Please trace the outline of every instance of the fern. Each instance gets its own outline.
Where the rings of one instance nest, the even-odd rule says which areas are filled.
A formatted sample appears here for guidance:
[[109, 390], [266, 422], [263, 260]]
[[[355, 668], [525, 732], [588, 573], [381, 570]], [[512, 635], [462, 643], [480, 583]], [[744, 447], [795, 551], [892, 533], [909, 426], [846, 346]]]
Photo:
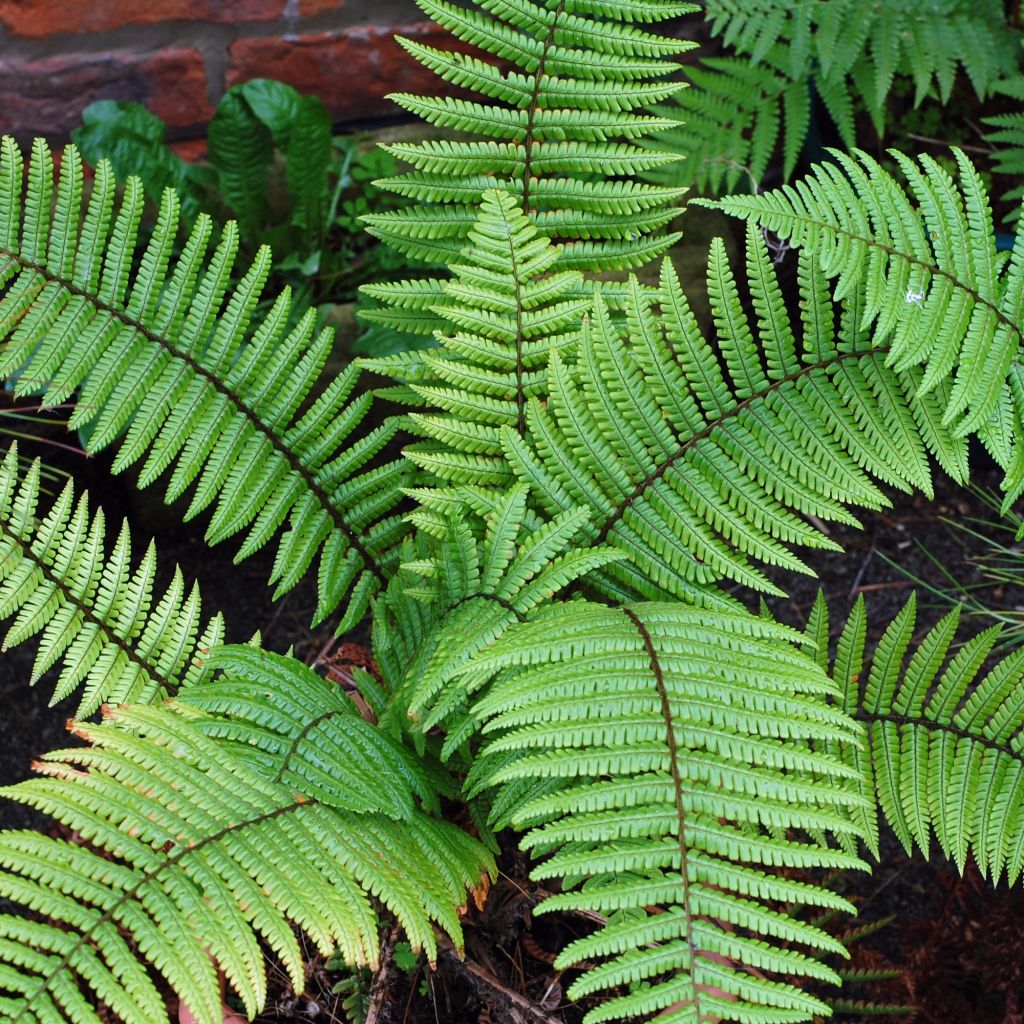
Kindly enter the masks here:
[[[400, 384], [386, 393], [394, 399], [426, 407], [409, 415], [408, 428], [426, 441], [406, 448], [405, 455], [439, 481], [499, 487], [514, 479], [502, 453], [501, 430], [505, 426], [524, 434], [527, 400], [544, 394], [550, 352], [571, 352], [576, 342], [579, 323], [591, 302], [580, 294], [583, 276], [573, 271], [552, 272], [559, 252], [533, 227], [510, 194], [492, 191], [485, 193], [464, 253], [450, 267], [454, 279], [442, 285], [441, 301], [433, 310], [458, 332], [452, 336], [438, 335], [438, 349], [404, 353], [388, 359], [362, 361], [368, 368], [392, 375]], [[399, 303], [408, 285], [367, 288], [372, 293]]]
[[611, 1020], [796, 1022], [828, 1009], [782, 976], [837, 980], [815, 954], [844, 951], [828, 934], [771, 906], [779, 901], [845, 909], [845, 901], [822, 888], [788, 878], [787, 869], [859, 864], [830, 843], [827, 834], [852, 832], [849, 810], [863, 803], [856, 791], [856, 772], [836, 756], [812, 752], [809, 743], [857, 744], [857, 727], [823, 700], [831, 687], [813, 662], [791, 648], [789, 630], [741, 613], [708, 613], [679, 604], [609, 607], [572, 603], [546, 606], [531, 622], [514, 626], [468, 667], [479, 679], [493, 679], [473, 705], [487, 740], [473, 771], [475, 787], [495, 789], [494, 823], [527, 830], [521, 844], [535, 855], [551, 854], [534, 869], [533, 878], [567, 877], [565, 891], [542, 902], [535, 913], [580, 909], [606, 918], [606, 924], [562, 950], [556, 968], [593, 961], [569, 990], [570, 999], [602, 991], [610, 997], [585, 1017], [587, 1024]]
[[765, 57], [773, 46], [783, 42], [788, 55], [790, 77], [797, 79], [815, 70], [819, 80], [834, 83], [848, 78], [847, 89], [855, 86], [881, 134], [885, 101], [896, 73], [909, 74], [915, 85], [915, 106], [935, 88], [943, 104], [948, 101], [958, 69], [962, 67], [979, 97], [986, 95], [999, 76], [1015, 66], [1016, 51], [1001, 5], [955, 0], [886, 0], [866, 8], [854, 0], [832, 0], [794, 5], [774, 0], [706, 0], [705, 9], [713, 31], [722, 35], [723, 42], [756, 63]]
[[715, 192], [735, 188], [749, 178], [757, 191], [781, 140], [783, 180], [789, 180], [808, 134], [812, 94], [819, 98], [847, 148], [855, 146], [855, 109], [865, 106], [879, 135], [884, 134], [888, 98], [896, 77], [908, 76], [914, 85], [914, 107], [935, 94], [944, 105], [948, 101], [959, 70], [965, 72], [979, 98], [998, 91], [998, 79], [1017, 70], [1016, 35], [1008, 28], [1002, 5], [955, 0], [888, 0], [866, 6], [856, 0], [814, 0], [796, 5], [777, 0], [710, 0], [704, 5], [711, 32], [720, 36], [729, 56], [707, 59], [686, 73], [694, 87], [678, 94], [659, 112], [686, 121], [685, 128], [666, 135], [663, 142], [691, 158], [651, 176], [660, 183], [696, 183]]
[[500, 495], [463, 490], [458, 500], [449, 497], [444, 505], [436, 501], [413, 516], [420, 528], [420, 549], [403, 562], [402, 571], [374, 609], [374, 654], [394, 692], [389, 702], [388, 720], [398, 715], [418, 721], [423, 732], [443, 723], [449, 733], [445, 749], [451, 751], [476, 731], [467, 713], [467, 692], [453, 681], [467, 662], [516, 622], [524, 620], [569, 585], [624, 556], [612, 547], [578, 543], [589, 516], [584, 508], [569, 509], [549, 521], [530, 528], [526, 486], [514, 485]]
[[339, 374], [304, 412], [300, 410], [331, 350], [330, 331], [315, 335], [312, 311], [289, 328], [290, 293], [280, 295], [254, 332], [249, 329], [271, 262], [265, 248], [238, 284], [227, 293], [239, 238], [231, 223], [210, 255], [211, 221], [200, 216], [178, 261], [169, 265], [179, 205], [172, 191], [165, 192], [153, 236], [134, 272], [132, 264], [143, 197], [138, 181], [129, 179], [115, 218], [115, 189], [108, 165], [100, 163], [83, 218], [81, 161], [74, 147], [65, 149], [55, 196], [50, 155], [41, 141], [35, 144], [24, 209], [21, 204], [22, 158], [12, 140], [4, 140], [0, 154], [0, 374], [17, 377], [16, 394], [42, 391], [44, 404], [57, 405], [77, 392], [79, 401], [69, 427], [88, 431], [87, 449], [98, 451], [120, 439], [115, 472], [142, 460], [140, 482], [147, 486], [169, 469], [168, 502], [194, 485], [186, 519], [212, 506], [206, 537], [212, 544], [248, 529], [238, 557], [246, 557], [267, 543], [285, 522], [271, 579], [280, 595], [295, 585], [317, 557], [320, 598], [315, 620], [321, 621], [348, 597], [343, 627], [358, 621], [385, 580], [404, 526], [393, 513], [407, 469], [400, 463], [369, 465], [395, 432], [395, 423], [355, 434], [371, 406], [368, 394], [348, 401], [357, 378], [355, 369]]
[[[31, 917], [0, 916], [0, 1013], [8, 1022], [100, 1022], [99, 1002], [128, 1024], [148, 1024], [166, 1017], [161, 993], [137, 961], [144, 955], [203, 1024], [220, 1024], [219, 968], [252, 1015], [261, 1009], [267, 993], [261, 942], [279, 957], [298, 992], [305, 978], [301, 952], [291, 925], [300, 926], [326, 956], [337, 947], [352, 965], [377, 965], [377, 925], [371, 895], [399, 919], [414, 946], [435, 955], [434, 923], [459, 943], [460, 927], [455, 908], [492, 868], [489, 854], [456, 827], [435, 820], [423, 807], [434, 805], [445, 778], [428, 773], [393, 742], [362, 724], [353, 705], [312, 673], [288, 659], [249, 649], [224, 648], [213, 663], [225, 672], [219, 684], [177, 706], [110, 710], [118, 728], [74, 726], [89, 746], [54, 752], [36, 767], [46, 776], [6, 789], [7, 796], [52, 814], [85, 840], [85, 845], [16, 831], [0, 834], [0, 894], [32, 911]], [[323, 757], [331, 751], [344, 753], [325, 772]]]
[[[1016, 182], [1024, 175], [1024, 109], [981, 118], [992, 130], [984, 135], [985, 141], [996, 148], [992, 166], [993, 171]], [[1024, 101], [1024, 76], [1019, 74], [997, 84], [993, 91], [1017, 101]], [[1012, 207], [1003, 220], [1014, 224], [1019, 218], [1021, 201], [1024, 197], [1024, 186], [1015, 185], [1000, 197]]]
[[[457, 262], [485, 190], [507, 190], [538, 230], [558, 243], [560, 269], [603, 270], [634, 268], [658, 255], [680, 236], [662, 231], [675, 215], [674, 205], [685, 189], [636, 182], [636, 172], [679, 158], [670, 152], [641, 147], [638, 142], [675, 122], [646, 112], [647, 107], [675, 93], [682, 84], [666, 80], [677, 66], [666, 58], [693, 48], [691, 43], [653, 33], [635, 24], [656, 23], [695, 10], [692, 4], [670, 0], [621, 4], [590, 0], [483, 0], [466, 8], [443, 0], [416, 0], [420, 8], [462, 42], [493, 59], [443, 51], [411, 40], [400, 40], [408, 52], [445, 81], [481, 97], [477, 100], [396, 94], [397, 104], [435, 125], [467, 135], [467, 139], [394, 144], [385, 148], [413, 168], [409, 173], [378, 181], [376, 185], [417, 201], [413, 206], [365, 218], [370, 232], [412, 258], [444, 265]], [[402, 330], [428, 334], [442, 326], [432, 314], [440, 285], [429, 279], [406, 283], [396, 312], [385, 294], [385, 307], [367, 315]]]
[[800, 263], [803, 339], [788, 314], [762, 237], [748, 229], [746, 254], [747, 276], [756, 322], [749, 321], [720, 239], [712, 243], [708, 277], [717, 338], [702, 336], [671, 264], [664, 263], [655, 314], [643, 289], [634, 280], [628, 312], [628, 338], [623, 338], [598, 299], [592, 322], [583, 331], [577, 365], [571, 374], [557, 355], [552, 356], [547, 403], [531, 400], [527, 408], [528, 442], [504, 429], [507, 458], [548, 516], [577, 503], [591, 511], [587, 535], [594, 543], [612, 543], [630, 557], [593, 577], [605, 593], [704, 601], [720, 579], [731, 579], [765, 593], [780, 592], [755, 562], [808, 572], [791, 545], [832, 548], [835, 544], [803, 518], [854, 522], [842, 504], [879, 508], [888, 501], [871, 480], [871, 475], [899, 488], [931, 492], [929, 451], [956, 480], [966, 478], [966, 445], [943, 425], [943, 392], [933, 391], [917, 399], [921, 376], [912, 368], [896, 371], [885, 366], [885, 353], [863, 334], [863, 312], [855, 297], [843, 305], [837, 334], [822, 272], [806, 258]]
[[763, 181], [775, 154], [780, 135], [782, 139], [783, 178], [790, 178], [804, 145], [810, 121], [811, 95], [807, 78], [790, 78], [781, 48], [776, 48], [757, 65], [742, 57], [706, 58], [684, 72], [690, 87], [678, 94], [663, 110], [683, 122], [680, 127], [668, 130], [659, 137], [659, 143], [684, 155], [686, 160], [645, 171], [645, 177], [664, 185], [680, 182], [693, 183], [699, 191], [717, 194]]
[[45, 517], [37, 518], [41, 466], [36, 460], [20, 483], [17, 446], [12, 446], [0, 468], [0, 616], [14, 619], [3, 641], [4, 651], [42, 633], [30, 680], [31, 685], [58, 662], [62, 662], [52, 704], [81, 687], [80, 718], [91, 714], [104, 702], [154, 703], [180, 687], [197, 684], [207, 673], [196, 661], [197, 655], [223, 641], [224, 625], [219, 613], [201, 628], [201, 601], [197, 585], [188, 590], [178, 569], [163, 596], [154, 604], [155, 550], [152, 543], [138, 566], [133, 571], [129, 530], [125, 522], [111, 551], [107, 552], [103, 511], [90, 516], [87, 495], [76, 503], [70, 480]]
[[[916, 843], [927, 855], [933, 833], [943, 853], [963, 870], [970, 852], [981, 870], [996, 883], [1004, 873], [1012, 885], [1024, 871], [1024, 704], [1021, 697], [1024, 674], [1024, 651], [1017, 649], [983, 673], [983, 668], [1000, 636], [1000, 625], [981, 631], [951, 654], [961, 611], [953, 609], [912, 648], [917, 607], [913, 596], [885, 630], [868, 667], [865, 662], [866, 615], [862, 598], [856, 603], [840, 637], [832, 673], [845, 710], [865, 724], [869, 744], [850, 761], [858, 765], [872, 808], [877, 806], [909, 852]], [[817, 635], [828, 637], [828, 611], [820, 597], [815, 611]], [[872, 847], [877, 850], [878, 825], [873, 811], [863, 822]]]
[[925, 155], [916, 162], [894, 150], [892, 154], [908, 181], [908, 189], [865, 153], [835, 154], [836, 163], [815, 166], [807, 180], [757, 196], [726, 197], [718, 205], [729, 213], [759, 223], [812, 254], [827, 277], [834, 280], [837, 299], [863, 294], [863, 327], [871, 328], [876, 344], [887, 346], [886, 363], [899, 372], [921, 366], [920, 397], [952, 379], [952, 386], [941, 421], [958, 438], [977, 431], [1007, 474], [1008, 503], [1024, 491], [1024, 450], [1015, 440], [1021, 436], [1017, 356], [1024, 299], [1024, 236], [1019, 236], [1008, 262], [997, 251], [989, 201], [977, 171], [961, 151], [953, 149], [959, 172], [959, 185], [933, 160]]

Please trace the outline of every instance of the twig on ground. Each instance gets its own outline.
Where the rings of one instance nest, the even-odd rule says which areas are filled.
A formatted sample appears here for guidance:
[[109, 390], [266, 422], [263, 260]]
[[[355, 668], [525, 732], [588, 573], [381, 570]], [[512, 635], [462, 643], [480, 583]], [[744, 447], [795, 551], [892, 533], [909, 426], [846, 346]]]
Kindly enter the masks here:
[[400, 930], [400, 925], [395, 922], [382, 943], [380, 952], [379, 965], [372, 978], [369, 995], [369, 1009], [366, 1017], [365, 1024], [378, 1024], [387, 991], [388, 976], [395, 948]]
[[546, 1013], [531, 1000], [509, 988], [491, 973], [475, 962], [462, 959], [449, 939], [439, 936], [438, 943], [439, 952], [460, 971], [464, 973], [475, 989], [485, 989], [492, 998], [486, 1001], [496, 1008], [503, 1008], [518, 1013], [527, 1020], [539, 1024], [561, 1024], [557, 1020]]

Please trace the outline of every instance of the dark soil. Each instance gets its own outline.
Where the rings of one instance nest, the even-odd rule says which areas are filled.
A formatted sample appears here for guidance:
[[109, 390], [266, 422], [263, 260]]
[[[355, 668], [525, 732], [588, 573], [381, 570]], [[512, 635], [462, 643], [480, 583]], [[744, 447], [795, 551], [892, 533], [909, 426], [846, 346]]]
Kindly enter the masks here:
[[[991, 888], [970, 872], [964, 881], [942, 860], [927, 865], [919, 854], [909, 857], [887, 835], [884, 862], [871, 876], [848, 877], [841, 882], [861, 909], [857, 927], [885, 925], [855, 945], [854, 967], [892, 974], [888, 981], [848, 987], [842, 998], [916, 1005], [920, 1022], [972, 1021], [981, 1024], [1024, 1024], [1023, 940], [1024, 894]], [[263, 1024], [302, 1021], [347, 1021], [343, 1002], [363, 1003], [376, 992], [379, 1024], [481, 1024], [519, 1021], [578, 1024], [588, 1006], [571, 1004], [564, 995], [574, 976], [554, 969], [554, 953], [593, 924], [568, 915], [532, 918], [530, 910], [542, 897], [510, 838], [501, 862], [502, 873], [483, 910], [466, 916], [466, 961], [443, 950], [435, 970], [421, 960], [403, 970], [394, 964], [378, 979], [331, 970], [311, 951], [306, 993], [297, 997], [277, 970]], [[833, 636], [859, 593], [866, 597], [874, 640], [903, 604], [914, 586], [886, 558], [939, 587], [944, 581], [939, 566], [969, 584], [982, 579], [974, 559], [982, 546], [947, 523], [992, 516], [978, 497], [939, 477], [935, 500], [894, 494], [891, 510], [863, 517], [864, 530], [836, 529], [831, 533], [846, 549], [844, 554], [816, 554], [808, 558], [820, 579], [785, 578], [791, 596], [771, 601], [774, 612], [785, 621], [801, 626], [821, 585], [833, 615]], [[201, 527], [139, 505], [128, 485], [108, 475], [102, 459], [75, 464], [76, 486], [89, 486], [113, 519], [129, 514], [140, 551], [150, 534], [155, 535], [165, 576], [179, 562], [187, 578], [200, 577], [205, 609], [226, 611], [230, 641], [244, 641], [259, 628], [267, 646], [280, 651], [294, 644], [296, 655], [311, 663], [331, 642], [331, 624], [309, 630], [316, 590], [311, 580], [275, 604], [265, 584], [272, 556], [269, 551], [234, 567], [230, 542], [210, 551], [201, 540]], [[35, 648], [29, 644], [5, 654], [0, 665], [0, 692], [8, 710], [0, 756], [0, 777], [8, 783], [25, 777], [33, 754], [68, 742], [63, 722], [75, 710], [69, 701], [50, 709], [47, 678], [31, 691], [25, 685]], [[0, 824], [6, 827], [39, 826], [37, 817], [7, 801], [0, 808]], [[949, 606], [921, 592], [918, 628], [923, 633]], [[1002, 609], [1024, 608], [1024, 592], [1005, 587], [989, 592], [988, 600]], [[991, 490], [999, 479], [978, 451], [976, 481]], [[835, 921], [838, 935], [855, 926], [850, 922]], [[340, 981], [349, 987], [342, 993], [331, 992]]]

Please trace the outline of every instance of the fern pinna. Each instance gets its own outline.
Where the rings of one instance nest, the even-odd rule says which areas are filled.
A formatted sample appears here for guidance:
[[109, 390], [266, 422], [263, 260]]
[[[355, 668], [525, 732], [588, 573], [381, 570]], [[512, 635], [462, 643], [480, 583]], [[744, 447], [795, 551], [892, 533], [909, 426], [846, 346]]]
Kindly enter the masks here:
[[295, 585], [314, 561], [318, 561], [319, 622], [345, 602], [344, 624], [357, 623], [384, 582], [404, 525], [394, 511], [406, 471], [402, 462], [370, 465], [396, 430], [392, 424], [358, 432], [372, 401], [367, 393], [350, 400], [357, 376], [354, 368], [335, 377], [308, 408], [302, 407], [330, 353], [331, 332], [315, 333], [312, 310], [289, 328], [290, 296], [285, 290], [253, 331], [250, 324], [271, 264], [266, 247], [236, 284], [230, 285], [238, 243], [237, 229], [230, 223], [211, 254], [211, 219], [200, 215], [178, 259], [171, 259], [178, 218], [178, 199], [165, 191], [151, 239], [134, 267], [143, 199], [139, 181], [130, 178], [118, 205], [109, 165], [100, 163], [83, 213], [82, 163], [74, 146], [65, 148], [55, 190], [52, 155], [37, 141], [29, 167], [27, 198], [22, 209], [23, 158], [8, 138], [0, 150], [0, 335], [4, 343], [0, 373], [16, 378], [16, 394], [41, 392], [46, 405], [78, 395], [70, 427], [87, 431], [90, 452], [121, 441], [114, 463], [115, 472], [142, 460], [140, 479], [147, 486], [168, 470], [167, 501], [193, 488], [187, 518], [213, 506], [206, 536], [212, 544], [247, 529], [239, 559], [261, 548], [283, 527], [271, 580], [280, 595]]
[[[680, 235], [663, 231], [676, 214], [675, 203], [686, 189], [638, 181], [638, 171], [677, 160], [678, 154], [640, 143], [676, 122], [646, 110], [683, 87], [669, 78], [678, 66], [669, 58], [692, 48], [690, 42], [650, 31], [647, 27], [696, 10], [692, 4], [670, 0], [614, 3], [603, 0], [481, 0], [466, 7], [442, 0], [416, 0], [425, 14], [484, 56], [450, 53], [408, 39], [399, 41], [418, 60], [445, 81], [479, 96], [480, 100], [395, 94], [397, 104], [433, 124], [470, 137], [388, 145], [387, 149], [413, 170], [375, 184], [418, 201], [413, 206], [365, 218], [370, 232], [411, 257], [444, 266], [457, 261], [484, 190], [506, 190], [539, 231], [558, 242], [560, 268], [592, 271], [635, 268], [662, 253]], [[440, 280], [428, 278], [407, 282], [399, 296], [370, 289], [383, 305], [365, 315], [400, 330], [427, 335], [445, 326], [431, 309], [438, 304]]]

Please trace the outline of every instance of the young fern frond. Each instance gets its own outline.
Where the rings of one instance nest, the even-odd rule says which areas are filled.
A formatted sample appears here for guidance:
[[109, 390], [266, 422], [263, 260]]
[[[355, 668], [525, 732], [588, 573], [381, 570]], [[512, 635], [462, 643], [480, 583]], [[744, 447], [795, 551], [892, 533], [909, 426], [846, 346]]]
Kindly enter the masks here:
[[[678, 65], [669, 58], [695, 45], [642, 27], [697, 10], [692, 4], [668, 0], [621, 4], [594, 0], [481, 0], [467, 7], [440, 0], [416, 0], [423, 13], [490, 60], [399, 39], [412, 56], [444, 80], [481, 97], [477, 100], [396, 94], [397, 104], [431, 123], [470, 136], [466, 139], [402, 143], [385, 147], [413, 170], [375, 184], [417, 202], [410, 207], [366, 217], [369, 232], [411, 257], [444, 265], [458, 261], [482, 194], [491, 188], [507, 191], [540, 232], [559, 243], [559, 268], [594, 271], [636, 268], [659, 255], [680, 236], [663, 230], [675, 215], [675, 204], [685, 189], [636, 181], [636, 172], [680, 158], [675, 153], [639, 145], [653, 133], [676, 124], [673, 120], [651, 115], [646, 109], [684, 87], [668, 78]], [[429, 334], [441, 326], [430, 310], [436, 303], [436, 280], [407, 281], [401, 303], [384, 294], [385, 308], [368, 312], [371, 318], [405, 331]]]
[[[584, 508], [569, 509], [548, 522], [530, 526], [526, 486], [514, 484], [501, 494], [463, 490], [461, 505], [452, 505], [444, 517], [431, 508], [413, 515], [421, 530], [421, 556], [405, 560], [393, 587], [375, 605], [374, 654], [393, 683], [389, 715], [417, 719], [423, 732], [443, 723], [449, 733], [447, 749], [453, 749], [476, 729], [467, 715], [465, 687], [454, 679], [470, 658], [488, 646], [515, 622], [524, 620], [561, 590], [623, 556], [612, 547], [577, 543], [589, 516]], [[432, 614], [426, 626], [419, 610], [407, 608], [409, 597], [430, 607]], [[456, 715], [460, 725], [451, 724]]]
[[246, 557], [270, 541], [284, 524], [271, 579], [279, 595], [294, 586], [318, 558], [319, 622], [347, 600], [344, 626], [357, 622], [385, 581], [404, 527], [394, 510], [407, 469], [399, 462], [371, 465], [396, 430], [393, 423], [357, 434], [372, 399], [365, 394], [348, 401], [357, 378], [353, 368], [337, 376], [307, 409], [304, 404], [330, 352], [331, 332], [315, 335], [313, 310], [289, 328], [290, 295], [285, 291], [253, 331], [250, 324], [271, 266], [264, 247], [240, 282], [228, 288], [238, 245], [237, 229], [230, 223], [211, 255], [211, 219], [200, 215], [179, 259], [170, 261], [178, 217], [178, 198], [167, 190], [149, 244], [134, 267], [142, 194], [138, 181], [130, 178], [115, 214], [115, 190], [108, 164], [100, 163], [83, 216], [82, 161], [73, 147], [65, 148], [55, 195], [50, 154], [41, 141], [35, 145], [22, 207], [22, 157], [12, 140], [4, 139], [0, 151], [0, 375], [17, 378], [17, 394], [41, 392], [44, 404], [56, 405], [78, 394], [70, 428], [88, 431], [87, 449], [96, 452], [120, 440], [114, 466], [116, 472], [144, 459], [139, 479], [146, 486], [171, 469], [166, 500], [174, 500], [194, 485], [187, 518], [213, 507], [206, 535], [211, 544], [247, 530], [238, 558]]
[[1007, 474], [1008, 503], [1024, 491], [1024, 445], [1019, 445], [1024, 399], [1018, 356], [1024, 312], [1024, 233], [1018, 235], [1012, 256], [1007, 262], [997, 251], [989, 200], [978, 172], [961, 150], [952, 150], [960, 172], [958, 184], [934, 159], [924, 155], [916, 162], [896, 151], [890, 151], [908, 181], [907, 188], [867, 154], [833, 152], [836, 162], [815, 166], [809, 176], [796, 184], [755, 196], [729, 196], [716, 204], [726, 212], [761, 225], [811, 253], [828, 278], [834, 280], [837, 299], [863, 292], [863, 325], [871, 330], [876, 344], [887, 346], [886, 364], [901, 372], [917, 366], [924, 368], [918, 394], [922, 396], [952, 376], [952, 389], [941, 420], [959, 437], [977, 431]]
[[573, 602], [546, 606], [529, 622], [516, 625], [467, 666], [481, 688], [472, 706], [486, 739], [471, 776], [474, 789], [494, 792], [493, 824], [526, 830], [521, 846], [544, 859], [533, 870], [534, 879], [565, 878], [564, 891], [543, 901], [534, 913], [578, 909], [607, 919], [594, 933], [569, 944], [555, 963], [559, 969], [594, 960], [568, 991], [570, 998], [605, 992], [608, 998], [585, 1016], [586, 1024], [627, 1020], [654, 1022], [740, 1021], [749, 1024], [806, 1020], [827, 1008], [790, 979], [837, 980], [820, 953], [846, 954], [838, 940], [787, 912], [780, 904], [849, 909], [846, 901], [820, 886], [793, 879], [792, 869], [860, 867], [857, 857], [836, 848], [829, 836], [858, 834], [851, 811], [862, 807], [856, 772], [837, 755], [814, 751], [812, 745], [861, 743], [858, 726], [825, 700], [834, 691], [820, 667], [793, 648], [789, 629], [744, 613], [709, 612], [679, 604], [639, 604], [616, 608]]
[[[442, 285], [442, 301], [433, 308], [455, 334], [438, 334], [438, 348], [421, 352], [409, 352], [378, 360], [363, 360], [363, 366], [392, 376], [400, 385], [387, 392], [390, 397], [424, 409], [408, 415], [409, 430], [425, 440], [404, 449], [406, 456], [444, 485], [507, 486], [514, 478], [502, 452], [501, 430], [504, 426], [524, 435], [526, 404], [530, 398], [544, 396], [548, 363], [552, 350], [571, 358], [582, 319], [592, 301], [582, 294], [582, 275], [575, 271], [552, 272], [559, 252], [536, 230], [509, 193], [485, 192], [476, 220], [460, 258], [449, 266], [454, 278]], [[367, 292], [399, 301], [405, 285], [367, 288]]]
[[[865, 660], [866, 616], [862, 597], [854, 607], [839, 640], [832, 672], [844, 710], [866, 726], [868, 745], [849, 759], [860, 771], [871, 805], [878, 808], [908, 851], [916, 844], [927, 854], [932, 836], [962, 872], [971, 853], [981, 871], [996, 883], [1004, 875], [1014, 885], [1024, 870], [1024, 650], [1018, 649], [984, 670], [1002, 629], [998, 625], [978, 633], [951, 652], [961, 613], [955, 608], [912, 647], [916, 614], [913, 596], [887, 628], [867, 667]], [[828, 611], [819, 595], [813, 632], [827, 638]], [[877, 848], [876, 810], [864, 822], [869, 841]]]
[[0, 466], [0, 617], [13, 620], [2, 643], [5, 651], [41, 633], [30, 683], [35, 684], [44, 673], [59, 662], [62, 667], [54, 689], [53, 704], [81, 688], [78, 718], [92, 714], [103, 703], [154, 703], [178, 689], [199, 682], [208, 672], [196, 658], [223, 640], [224, 624], [219, 613], [202, 626], [202, 605], [197, 585], [187, 588], [179, 569], [161, 599], [154, 601], [155, 549], [151, 543], [138, 567], [132, 568], [131, 539], [126, 522], [108, 553], [103, 512], [90, 513], [87, 494], [76, 501], [70, 480], [46, 514], [39, 513], [40, 465], [37, 460], [20, 481], [17, 447], [13, 446]]
[[624, 339], [598, 297], [592, 322], [584, 326], [573, 371], [553, 354], [546, 403], [531, 399], [527, 408], [528, 441], [504, 428], [506, 455], [546, 516], [580, 504], [591, 512], [584, 534], [593, 543], [610, 543], [627, 554], [628, 561], [612, 564], [590, 578], [605, 593], [708, 602], [723, 578], [769, 593], [779, 591], [755, 562], [808, 572], [791, 548], [795, 544], [834, 550], [835, 544], [804, 517], [855, 522], [843, 505], [879, 508], [888, 502], [871, 477], [903, 489], [931, 492], [929, 453], [957, 480], [966, 479], [966, 443], [942, 424], [946, 395], [940, 387], [919, 397], [920, 374], [915, 367], [897, 370], [885, 366], [886, 351], [866, 338], [856, 293], [841, 309], [838, 335], [823, 273], [811, 259], [801, 258], [801, 328], [791, 323], [762, 235], [748, 228], [746, 249], [747, 281], [755, 317], [749, 318], [720, 239], [712, 243], [708, 275], [716, 338], [703, 337], [671, 264], [664, 263], [655, 313], [644, 289], [633, 280]]
[[[111, 712], [118, 728], [75, 726], [90, 745], [52, 753], [37, 766], [44, 776], [7, 789], [5, 795], [51, 814], [87, 841], [84, 845], [22, 832], [0, 833], [0, 896], [35, 912], [30, 917], [0, 916], [0, 1016], [9, 1023], [100, 1024], [99, 1002], [124, 1024], [154, 1024], [167, 1019], [164, 1000], [142, 964], [151, 963], [202, 1024], [221, 1024], [218, 968], [253, 1016], [267, 997], [262, 942], [279, 958], [298, 992], [305, 980], [303, 956], [292, 927], [299, 926], [325, 956], [337, 950], [353, 965], [376, 965], [378, 954], [377, 917], [371, 897], [396, 916], [414, 947], [436, 953], [435, 924], [460, 944], [457, 908], [493, 867], [488, 852], [462, 831], [425, 813], [420, 796], [433, 805], [432, 778], [394, 742], [362, 725], [355, 707], [307, 669], [278, 656], [245, 648], [221, 652], [216, 663], [227, 675], [208, 694], [193, 689], [185, 706], [123, 707]], [[348, 751], [325, 773], [324, 751]], [[271, 699], [288, 691], [283, 708]]]

